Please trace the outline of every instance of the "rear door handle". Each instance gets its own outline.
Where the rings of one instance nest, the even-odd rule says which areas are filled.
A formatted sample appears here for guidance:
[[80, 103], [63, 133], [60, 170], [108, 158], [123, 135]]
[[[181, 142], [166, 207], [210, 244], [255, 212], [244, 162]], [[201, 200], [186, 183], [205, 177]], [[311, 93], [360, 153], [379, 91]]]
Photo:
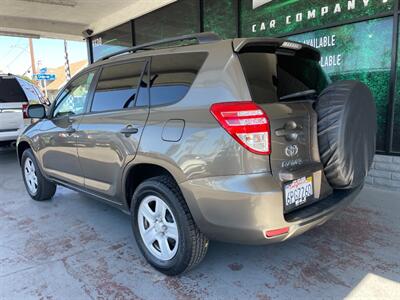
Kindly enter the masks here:
[[121, 133], [125, 135], [127, 137], [131, 136], [130, 135], [138, 133], [138, 128], [136, 128], [131, 125], [127, 125], [127, 126], [121, 129], [120, 132]]
[[75, 127], [69, 126], [66, 130], [65, 132], [69, 135], [71, 135], [76, 132], [76, 129], [74, 128]]
[[302, 134], [303, 130], [303, 128], [302, 126], [297, 124], [293, 121], [289, 121], [291, 122], [288, 122], [281, 128], [275, 130], [275, 135], [278, 137], [285, 137], [288, 141], [295, 140], [297, 139], [300, 134]]
[[275, 135], [279, 137], [286, 136], [293, 134], [298, 134], [302, 133], [302, 129], [299, 128], [293, 129], [280, 128], [280, 129], [275, 130]]

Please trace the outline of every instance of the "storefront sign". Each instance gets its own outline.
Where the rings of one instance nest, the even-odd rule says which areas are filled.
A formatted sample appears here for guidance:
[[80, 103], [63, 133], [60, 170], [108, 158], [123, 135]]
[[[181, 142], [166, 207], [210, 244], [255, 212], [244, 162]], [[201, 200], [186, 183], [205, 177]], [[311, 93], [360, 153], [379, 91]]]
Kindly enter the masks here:
[[289, 0], [285, 1], [273, 0], [243, 0], [241, 10], [241, 27], [243, 36], [263, 36], [273, 34], [283, 34], [293, 32], [299, 30], [308, 30], [321, 25], [327, 26], [331, 23], [341, 22], [364, 16], [372, 16], [377, 14], [391, 11], [393, 8], [393, 0], [338, 0], [334, 1], [324, 0]]

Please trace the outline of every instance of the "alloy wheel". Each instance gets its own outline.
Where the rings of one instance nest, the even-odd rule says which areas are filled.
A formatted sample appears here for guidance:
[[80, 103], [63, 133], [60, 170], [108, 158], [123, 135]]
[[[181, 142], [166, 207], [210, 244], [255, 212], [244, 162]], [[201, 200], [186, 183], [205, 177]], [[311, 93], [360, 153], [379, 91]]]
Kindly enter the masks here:
[[179, 236], [178, 227], [174, 216], [168, 205], [160, 198], [154, 195], [149, 195], [144, 198], [141, 203], [138, 210], [138, 218], [137, 218], [140, 234], [144, 244], [150, 253], [160, 260], [165, 261], [171, 260], [176, 255], [179, 244]]
[[25, 161], [24, 166], [24, 173], [25, 181], [29, 191], [32, 195], [36, 195], [38, 188], [38, 179], [36, 173], [36, 169], [34, 164], [31, 158], [28, 157]]

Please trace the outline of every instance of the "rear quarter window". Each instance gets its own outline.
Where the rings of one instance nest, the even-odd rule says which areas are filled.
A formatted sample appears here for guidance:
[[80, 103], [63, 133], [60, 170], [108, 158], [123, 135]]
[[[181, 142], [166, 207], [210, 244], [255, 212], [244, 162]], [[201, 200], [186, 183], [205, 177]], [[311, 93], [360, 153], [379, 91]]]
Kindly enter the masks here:
[[197, 53], [186, 53], [163, 55], [152, 57], [150, 83], [150, 100], [151, 106], [156, 106], [169, 105], [177, 102], [184, 98], [192, 85], [197, 75], [207, 56], [207, 53], [203, 52]]
[[280, 98], [292, 94], [314, 89], [318, 94], [330, 83], [329, 78], [322, 69], [318, 61], [301, 57], [271, 53], [261, 53], [242, 53], [238, 55], [246, 78], [253, 101], [257, 103], [269, 103], [278, 102]]

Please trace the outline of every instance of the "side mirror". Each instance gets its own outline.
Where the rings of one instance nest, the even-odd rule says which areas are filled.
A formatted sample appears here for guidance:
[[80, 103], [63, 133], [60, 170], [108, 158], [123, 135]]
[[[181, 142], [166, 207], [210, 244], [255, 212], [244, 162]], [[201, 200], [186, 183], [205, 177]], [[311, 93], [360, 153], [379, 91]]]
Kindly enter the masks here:
[[44, 119], [46, 116], [46, 110], [44, 106], [45, 105], [39, 104], [31, 104], [33, 105], [29, 105], [27, 109], [27, 114], [29, 118], [38, 119]]

